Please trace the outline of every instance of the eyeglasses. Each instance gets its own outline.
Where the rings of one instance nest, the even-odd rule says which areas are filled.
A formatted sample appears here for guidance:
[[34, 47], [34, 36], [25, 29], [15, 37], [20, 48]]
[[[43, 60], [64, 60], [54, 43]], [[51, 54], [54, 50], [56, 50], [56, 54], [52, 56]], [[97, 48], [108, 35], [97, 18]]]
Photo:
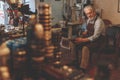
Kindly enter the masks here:
[[84, 13], [87, 15], [90, 15], [94, 13], [92, 12], [94, 11], [90, 10]]

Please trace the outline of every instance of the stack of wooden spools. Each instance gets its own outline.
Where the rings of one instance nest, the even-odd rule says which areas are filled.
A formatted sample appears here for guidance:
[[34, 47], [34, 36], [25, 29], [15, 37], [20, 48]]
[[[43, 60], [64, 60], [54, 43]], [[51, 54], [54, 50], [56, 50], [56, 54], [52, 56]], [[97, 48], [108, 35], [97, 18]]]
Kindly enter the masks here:
[[43, 25], [44, 29], [44, 36], [45, 40], [50, 40], [51, 38], [51, 8], [48, 4], [44, 3], [41, 3], [39, 6], [39, 23], [41, 23]]
[[45, 47], [46, 47], [45, 50], [46, 48], [45, 53], [45, 59], [47, 62], [51, 62], [52, 58], [53, 60], [54, 54], [53, 56], [54, 50], [55, 47], [52, 45], [51, 38], [52, 38], [51, 25], [51, 9], [50, 5], [49, 5], [45, 3], [40, 3], [39, 8], [38, 6], [39, 10], [39, 23], [43, 25], [44, 29], [44, 33]]

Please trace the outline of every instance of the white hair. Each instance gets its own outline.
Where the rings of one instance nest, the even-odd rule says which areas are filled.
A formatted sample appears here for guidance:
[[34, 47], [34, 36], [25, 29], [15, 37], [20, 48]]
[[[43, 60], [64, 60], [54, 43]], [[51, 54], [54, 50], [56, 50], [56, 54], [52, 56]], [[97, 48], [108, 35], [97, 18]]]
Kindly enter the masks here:
[[95, 12], [95, 8], [91, 5], [88, 5], [84, 7], [84, 11], [87, 9], [91, 10]]

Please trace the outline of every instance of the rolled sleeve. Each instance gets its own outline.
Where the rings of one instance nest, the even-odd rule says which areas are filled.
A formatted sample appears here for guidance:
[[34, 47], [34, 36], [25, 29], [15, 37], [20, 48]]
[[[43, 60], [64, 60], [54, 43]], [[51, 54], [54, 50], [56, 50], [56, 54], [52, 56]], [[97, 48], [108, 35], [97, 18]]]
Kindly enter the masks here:
[[104, 25], [103, 21], [98, 19], [99, 20], [96, 20], [94, 27], [94, 34], [91, 36], [87, 38], [91, 41], [91, 42], [95, 40], [101, 35], [104, 30]]

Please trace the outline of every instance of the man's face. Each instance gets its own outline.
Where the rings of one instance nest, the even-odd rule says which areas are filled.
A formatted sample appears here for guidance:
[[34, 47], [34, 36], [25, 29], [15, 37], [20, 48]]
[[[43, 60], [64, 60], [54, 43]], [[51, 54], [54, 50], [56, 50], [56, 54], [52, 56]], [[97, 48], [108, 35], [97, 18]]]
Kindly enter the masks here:
[[89, 19], [93, 19], [95, 16], [95, 12], [92, 10], [88, 8], [87, 7], [84, 11], [86, 15]]

